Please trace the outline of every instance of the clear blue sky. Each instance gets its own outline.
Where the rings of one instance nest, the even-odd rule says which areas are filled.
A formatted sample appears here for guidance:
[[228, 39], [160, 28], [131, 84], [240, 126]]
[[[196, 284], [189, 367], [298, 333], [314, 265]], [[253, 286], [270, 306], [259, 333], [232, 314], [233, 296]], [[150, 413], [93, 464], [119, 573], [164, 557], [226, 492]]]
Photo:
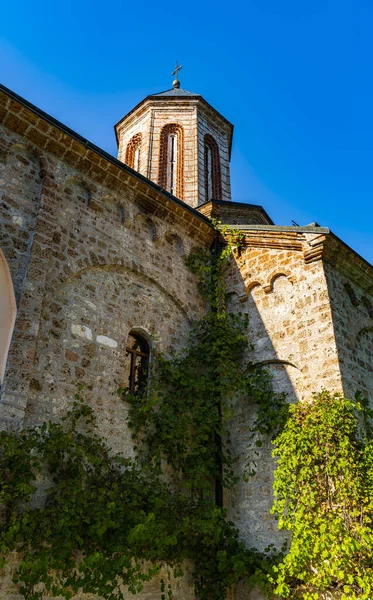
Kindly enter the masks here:
[[171, 87], [171, 74], [176, 58], [185, 66], [180, 75], [182, 87], [200, 94], [235, 125], [231, 167], [233, 200], [262, 204], [277, 224], [290, 224], [292, 219], [302, 225], [315, 221], [328, 227], [368, 260], [373, 263], [373, 77], [373, 0], [271, 0], [162, 2], [110, 0], [106, 2], [80, 0], [59, 2], [7, 1], [1, 6], [0, 57], [1, 82], [112, 154], [117, 154], [112, 125], [145, 96]]

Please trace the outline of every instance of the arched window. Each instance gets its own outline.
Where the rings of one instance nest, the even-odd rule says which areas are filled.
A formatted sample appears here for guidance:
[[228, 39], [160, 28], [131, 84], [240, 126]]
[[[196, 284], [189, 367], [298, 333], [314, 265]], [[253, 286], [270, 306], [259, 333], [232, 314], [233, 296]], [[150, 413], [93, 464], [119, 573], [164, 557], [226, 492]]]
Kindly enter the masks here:
[[129, 167], [137, 171], [140, 171], [140, 153], [142, 137], [142, 133], [138, 133], [132, 137], [129, 142], [126, 149], [125, 162]]
[[183, 199], [183, 182], [184, 176], [183, 153], [183, 128], [177, 124], [167, 124], [161, 129], [160, 144], [159, 171], [158, 182], [160, 186], [179, 198]]
[[16, 303], [14, 293], [13, 284], [8, 265], [2, 250], [0, 248], [0, 385], [3, 380], [8, 353], [15, 322], [16, 312]]
[[128, 386], [129, 392], [133, 395], [139, 394], [145, 390], [148, 377], [150, 349], [146, 339], [139, 333], [131, 331], [128, 337], [126, 351], [129, 358], [128, 369]]
[[220, 163], [220, 157], [218, 145], [215, 139], [209, 134], [204, 135], [204, 156], [205, 178], [205, 200], [208, 201], [213, 199], [218, 200], [222, 200], [221, 170]]

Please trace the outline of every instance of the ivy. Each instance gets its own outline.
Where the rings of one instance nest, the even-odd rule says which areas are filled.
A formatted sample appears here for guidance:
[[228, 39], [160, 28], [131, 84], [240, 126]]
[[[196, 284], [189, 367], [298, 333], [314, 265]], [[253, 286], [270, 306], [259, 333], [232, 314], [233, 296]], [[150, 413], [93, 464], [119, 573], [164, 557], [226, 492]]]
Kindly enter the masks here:
[[[131, 459], [115, 454], [99, 435], [94, 413], [79, 394], [62, 421], [0, 434], [0, 567], [5, 565], [10, 553], [16, 550], [21, 558], [13, 578], [26, 600], [39, 600], [46, 594], [68, 600], [77, 593], [91, 593], [109, 600], [123, 600], [126, 589], [135, 594], [156, 575], [160, 577], [160, 600], [172, 599], [171, 577], [182, 576], [184, 564], [192, 564], [195, 597], [201, 600], [226, 600], [228, 589], [240, 581], [284, 598], [314, 600], [333, 596], [341, 600], [370, 600], [373, 577], [373, 453], [372, 412], [361, 398], [354, 402], [324, 392], [309, 402], [289, 407], [284, 396], [274, 394], [264, 364], [247, 363], [248, 349], [247, 316], [228, 313], [226, 306], [225, 273], [233, 252], [240, 252], [241, 233], [216, 225], [217, 237], [212, 249], [191, 255], [186, 264], [198, 276], [200, 292], [206, 302], [206, 316], [193, 324], [183, 351], [166, 355], [155, 352], [147, 391], [132, 396], [127, 389], [120, 389], [118, 401], [129, 403], [128, 425], [133, 433], [135, 456]], [[214, 499], [213, 486], [231, 490], [237, 482], [235, 456], [230, 444], [229, 425], [237, 398], [245, 402], [255, 416], [248, 436], [251, 453], [266, 440], [273, 439], [276, 464], [273, 511], [280, 527], [291, 534], [289, 553], [276, 555], [246, 548], [224, 509]], [[249, 462], [246, 474], [254, 475], [256, 464]]]
[[[194, 254], [187, 261], [189, 268], [199, 277], [199, 287], [208, 308], [206, 316], [192, 327], [184, 351], [170, 356], [155, 354], [148, 391], [132, 397], [127, 390], [119, 390], [122, 401], [130, 403], [128, 425], [132, 429], [136, 455], [132, 460], [114, 454], [97, 432], [94, 413], [78, 394], [72, 408], [60, 423], [48, 422], [38, 428], [29, 428], [16, 432], [3, 432], [0, 436], [0, 550], [4, 564], [10, 551], [18, 551], [22, 557], [14, 578], [26, 600], [37, 600], [45, 594], [69, 598], [77, 593], [90, 593], [112, 600], [123, 600], [124, 588], [135, 594], [157, 574], [181, 576], [184, 561], [192, 562], [195, 593], [200, 600], [224, 600], [230, 587], [240, 580], [256, 585], [265, 585], [265, 576], [271, 559], [256, 551], [247, 549], [240, 540], [237, 528], [227, 518], [226, 511], [215, 503], [213, 492], [214, 481], [229, 489], [235, 484], [235, 458], [230, 447], [228, 422], [233, 413], [233, 401], [239, 394], [258, 402], [267, 392], [267, 379], [263, 369], [250, 368], [243, 362], [247, 346], [247, 318], [226, 311], [224, 275], [233, 247], [240, 247], [240, 233], [223, 227], [211, 251]], [[172, 597], [170, 581], [162, 577], [159, 597]]]
[[283, 431], [275, 441], [274, 455], [277, 461], [274, 486], [275, 496], [273, 511], [278, 517], [279, 528], [291, 532], [291, 543], [289, 552], [275, 569], [272, 579], [277, 594], [284, 598], [301, 598], [308, 600], [330, 597], [346, 600], [369, 600], [373, 594], [373, 459], [372, 412], [365, 401], [359, 398], [355, 401], [345, 399], [338, 394], [332, 395], [325, 391], [308, 403], [302, 403], [291, 407], [291, 415]]

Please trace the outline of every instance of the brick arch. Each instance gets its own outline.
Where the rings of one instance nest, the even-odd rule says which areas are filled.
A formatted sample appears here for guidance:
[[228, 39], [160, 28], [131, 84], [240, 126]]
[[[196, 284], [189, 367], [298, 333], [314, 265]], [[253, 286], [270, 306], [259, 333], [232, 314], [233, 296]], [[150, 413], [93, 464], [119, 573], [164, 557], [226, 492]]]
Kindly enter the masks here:
[[[204, 160], [205, 182], [205, 197], [206, 201], [213, 199], [218, 200], [222, 200], [221, 166], [219, 148], [217, 143], [211, 134], [205, 134], [204, 139]], [[211, 176], [212, 184], [211, 194], [208, 188], [208, 174], [207, 153], [207, 149], [209, 149], [211, 153], [212, 165], [212, 172]]]
[[2, 383], [4, 375], [7, 358], [14, 327], [16, 315], [16, 304], [12, 279], [10, 273], [8, 264], [1, 249], [0, 250], [0, 384]]
[[177, 134], [177, 152], [176, 195], [178, 198], [183, 199], [184, 187], [184, 133], [182, 125], [171, 123], [164, 126], [161, 131], [160, 138], [159, 163], [158, 178], [158, 184], [165, 189], [168, 189], [168, 139], [171, 134]]
[[143, 133], [139, 132], [132, 137], [128, 143], [126, 148], [125, 161], [124, 161], [130, 168], [138, 170], [136, 165], [135, 167], [135, 156], [136, 150], [141, 147], [142, 139], [142, 134]]
[[282, 269], [281, 271], [275, 272], [269, 277], [268, 283], [264, 286], [263, 287], [266, 294], [273, 292], [273, 287], [276, 280], [280, 277], [284, 277], [292, 284], [295, 282], [295, 278], [291, 272], [290, 270], [286, 270]]
[[177, 292], [171, 291], [167, 289], [156, 279], [151, 276], [144, 273], [133, 264], [128, 265], [109, 263], [92, 264], [92, 261], [86, 261], [88, 263], [77, 271], [73, 271], [58, 284], [55, 281], [52, 289], [53, 293], [45, 299], [44, 308], [53, 302], [56, 296], [65, 293], [66, 287], [74, 281], [79, 280], [86, 274], [91, 272], [116, 273], [128, 274], [133, 273], [145, 281], [151, 282], [156, 287], [167, 297], [169, 298], [176, 307], [185, 317], [188, 323], [192, 323], [193, 315], [189, 313], [188, 305], [184, 305], [182, 300], [177, 297]]
[[259, 279], [260, 278], [257, 278], [250, 281], [246, 282], [245, 283], [245, 292], [246, 298], [247, 298], [249, 294], [254, 288], [259, 287], [263, 288], [265, 284], [264, 285], [264, 281]]

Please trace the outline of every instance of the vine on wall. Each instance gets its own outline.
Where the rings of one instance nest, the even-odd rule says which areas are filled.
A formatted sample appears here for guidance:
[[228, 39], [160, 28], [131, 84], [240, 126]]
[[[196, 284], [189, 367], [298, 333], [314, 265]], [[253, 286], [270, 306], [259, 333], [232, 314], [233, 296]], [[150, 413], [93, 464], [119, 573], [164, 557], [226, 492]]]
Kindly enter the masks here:
[[275, 592], [284, 598], [301, 598], [305, 600], [316, 600], [320, 598], [337, 598], [341, 600], [370, 600], [373, 596], [373, 462], [372, 411], [365, 400], [351, 401], [326, 391], [314, 397], [313, 401], [292, 406], [290, 417], [283, 431], [275, 441], [274, 455], [277, 459], [274, 488], [275, 498], [273, 510], [279, 519], [279, 527], [291, 532], [292, 538], [289, 552], [275, 568], [271, 580], [275, 587]]
[[[128, 425], [132, 428], [136, 455], [133, 460], [114, 454], [97, 432], [94, 414], [79, 395], [62, 422], [0, 434], [0, 566], [4, 566], [12, 550], [19, 552], [20, 559], [14, 578], [26, 600], [39, 600], [44, 594], [69, 598], [78, 593], [92, 593], [109, 600], [122, 600], [125, 589], [135, 594], [158, 573], [170, 573], [161, 583], [160, 598], [172, 600], [171, 577], [181, 576], [185, 562], [191, 560], [196, 598], [203, 600], [226, 600], [228, 588], [240, 581], [259, 587], [268, 595], [309, 600], [330, 596], [348, 600], [370, 600], [373, 575], [372, 556], [373, 461], [372, 414], [364, 402], [353, 402], [324, 393], [308, 403], [291, 407], [289, 419], [285, 397], [273, 395], [268, 375], [262, 367], [244, 363], [248, 346], [246, 317], [226, 312], [224, 274], [233, 247], [241, 244], [239, 232], [223, 229], [225, 244], [216, 243], [210, 252], [197, 253], [187, 259], [190, 269], [199, 276], [199, 286], [209, 308], [205, 317], [193, 325], [185, 348], [179, 355], [155, 355], [147, 393], [133, 396], [125, 389], [119, 390], [122, 401], [130, 402]], [[252, 445], [260, 445], [263, 437], [274, 437], [276, 466], [274, 511], [279, 520], [279, 528], [290, 530], [292, 537], [289, 554], [276, 556], [245, 548], [235, 527], [222, 507], [216, 505], [213, 492], [214, 482], [229, 490], [236, 484], [235, 459], [230, 446], [228, 422], [233, 413], [233, 400], [239, 396], [256, 405], [256, 418], [251, 433]]]
[[[196, 597], [202, 600], [224, 600], [231, 585], [242, 579], [255, 584], [264, 581], [263, 570], [270, 560], [254, 550], [248, 550], [240, 540], [237, 529], [227, 518], [226, 511], [215, 503], [213, 491], [214, 481], [229, 489], [235, 484], [234, 457], [230, 448], [227, 424], [232, 414], [232, 401], [239, 393], [259, 402], [268, 394], [268, 381], [263, 369], [247, 371], [242, 361], [248, 344], [245, 317], [226, 313], [224, 272], [234, 244], [240, 243], [238, 232], [223, 230], [229, 242], [223, 245], [216, 243], [210, 252], [198, 253], [188, 258], [189, 268], [199, 276], [199, 286], [209, 308], [205, 317], [192, 327], [185, 349], [180, 354], [171, 356], [155, 355], [147, 393], [132, 396], [127, 390], [120, 390], [122, 399], [130, 403], [129, 422], [135, 442], [136, 458], [132, 460], [112, 454], [105, 441], [97, 436], [93, 411], [77, 396], [74, 406], [61, 423], [46, 423], [40, 428], [25, 429], [17, 433], [2, 433], [0, 439], [0, 491], [1, 515], [0, 549], [4, 562], [11, 551], [18, 550], [22, 557], [14, 578], [27, 600], [36, 600], [46, 594], [68, 598], [79, 592], [93, 593], [110, 600], [122, 600], [125, 587], [134, 593], [164, 568], [172, 569], [173, 576], [181, 575], [184, 561], [192, 561]], [[48, 487], [45, 502], [35, 504], [36, 491], [42, 480]], [[163, 580], [160, 592], [162, 599], [172, 595], [170, 584]]]

